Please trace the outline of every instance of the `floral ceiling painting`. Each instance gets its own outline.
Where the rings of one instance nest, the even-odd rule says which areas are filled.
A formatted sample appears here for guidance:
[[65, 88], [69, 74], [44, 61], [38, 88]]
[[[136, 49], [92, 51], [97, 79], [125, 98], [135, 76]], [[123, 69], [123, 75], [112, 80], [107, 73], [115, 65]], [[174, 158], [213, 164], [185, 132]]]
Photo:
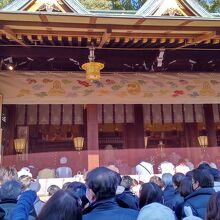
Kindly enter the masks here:
[[4, 72], [0, 74], [0, 92], [3, 96], [3, 103], [6, 104], [59, 104], [64, 103], [68, 104], [72, 103], [77, 104], [118, 104], [122, 103], [127, 104], [179, 104], [183, 103], [188, 104], [215, 103], [219, 103], [220, 97], [220, 75], [211, 73], [198, 73], [192, 74], [182, 73], [176, 74], [172, 73], [168, 74], [159, 73], [149, 74], [114, 74], [102, 75], [101, 81], [86, 81], [83, 74], [69, 73], [46, 73], [42, 72], [32, 73], [14, 73]]

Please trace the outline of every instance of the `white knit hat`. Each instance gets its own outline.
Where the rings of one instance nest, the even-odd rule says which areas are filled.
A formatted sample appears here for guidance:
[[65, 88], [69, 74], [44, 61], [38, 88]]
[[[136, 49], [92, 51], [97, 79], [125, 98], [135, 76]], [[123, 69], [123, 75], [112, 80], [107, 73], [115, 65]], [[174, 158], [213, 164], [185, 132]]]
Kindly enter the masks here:
[[137, 220], [174, 220], [176, 219], [174, 214], [172, 210], [169, 208], [159, 203], [152, 203], [145, 206], [141, 209], [138, 217]]

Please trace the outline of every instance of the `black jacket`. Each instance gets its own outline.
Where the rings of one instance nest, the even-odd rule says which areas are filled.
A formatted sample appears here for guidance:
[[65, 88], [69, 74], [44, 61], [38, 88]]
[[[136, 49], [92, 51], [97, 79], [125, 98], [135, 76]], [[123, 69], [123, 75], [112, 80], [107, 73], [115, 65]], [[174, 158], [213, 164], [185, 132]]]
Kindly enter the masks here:
[[164, 189], [163, 193], [164, 199], [164, 205], [172, 209], [173, 201], [175, 194], [175, 192], [173, 186], [169, 185]]
[[101, 200], [91, 204], [89, 207], [84, 210], [83, 219], [84, 220], [136, 220], [138, 215], [138, 211], [126, 208], [123, 208], [119, 206], [115, 200], [115, 198], [111, 198], [109, 199]]
[[182, 207], [184, 202], [184, 198], [180, 195], [178, 188], [177, 190], [176, 188], [174, 196], [172, 203], [172, 208], [176, 215], [178, 219], [181, 219], [182, 213]]
[[132, 191], [126, 190], [120, 194], [116, 195], [116, 200], [119, 205], [120, 206], [124, 208], [128, 208], [138, 210], [139, 208], [139, 201], [138, 197], [131, 192]]
[[[189, 195], [185, 198], [184, 206], [190, 206], [193, 212], [193, 216], [194, 215], [203, 219], [205, 219], [205, 214], [209, 198], [210, 198], [213, 193], [215, 193], [214, 189], [212, 188], [202, 188], [198, 189]], [[184, 213], [183, 216], [184, 218]]]
[[3, 220], [5, 215], [5, 213], [4, 209], [0, 208], [0, 220]]

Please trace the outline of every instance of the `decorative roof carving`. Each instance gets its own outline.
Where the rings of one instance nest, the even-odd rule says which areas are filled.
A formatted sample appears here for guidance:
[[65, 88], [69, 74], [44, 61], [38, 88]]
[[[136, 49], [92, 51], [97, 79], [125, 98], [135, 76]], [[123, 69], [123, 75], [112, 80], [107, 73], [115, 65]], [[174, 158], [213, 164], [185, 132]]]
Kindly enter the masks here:
[[145, 17], [150, 16], [159, 16], [167, 14], [171, 16], [179, 15], [184, 16], [208, 17], [213, 17], [210, 13], [206, 11], [203, 7], [193, 0], [148, 0], [136, 13], [136, 15], [140, 15]]
[[40, 11], [45, 10], [48, 12], [57, 11], [59, 12], [64, 11], [60, 9], [59, 5], [65, 4], [70, 10], [71, 11], [80, 14], [89, 14], [90, 12], [77, 0], [58, 0], [48, 1], [30, 0], [15, 0], [10, 4], [1, 10], [6, 11], [30, 11], [27, 9], [31, 6], [33, 8], [34, 8], [33, 5], [37, 3], [40, 4], [35, 7], [34, 11]]

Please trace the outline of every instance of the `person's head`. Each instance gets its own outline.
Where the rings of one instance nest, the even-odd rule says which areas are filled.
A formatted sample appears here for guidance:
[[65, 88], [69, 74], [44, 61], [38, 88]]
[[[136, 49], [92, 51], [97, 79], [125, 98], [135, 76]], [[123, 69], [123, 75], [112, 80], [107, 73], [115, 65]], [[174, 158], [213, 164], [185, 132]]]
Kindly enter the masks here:
[[156, 184], [152, 182], [147, 183], [143, 184], [140, 191], [139, 206], [141, 209], [144, 206], [154, 202], [163, 203], [163, 193], [160, 187]]
[[208, 162], [203, 162], [198, 165], [198, 169], [207, 169], [211, 168]]
[[192, 171], [188, 171], [185, 175], [187, 177], [191, 179], [192, 179], [193, 175], [193, 172]]
[[213, 187], [214, 185], [214, 179], [213, 177], [207, 169], [194, 169], [193, 172], [192, 182], [193, 190], [196, 190], [200, 188], [204, 188]]
[[217, 192], [213, 194], [210, 198], [207, 206], [206, 215], [206, 220], [219, 220], [220, 218], [220, 192]]
[[152, 176], [149, 181], [150, 182], [152, 182], [158, 185], [161, 189], [164, 188], [164, 183], [160, 177], [158, 176]]
[[35, 180], [31, 177], [26, 175], [21, 175], [23, 176], [19, 177], [19, 181], [20, 181], [22, 185], [22, 189], [23, 191], [29, 188], [30, 184]]
[[60, 220], [82, 220], [82, 217], [80, 200], [77, 195], [72, 192], [69, 191], [59, 190], [51, 197], [43, 207], [37, 219], [40, 220], [55, 220], [53, 219]]
[[88, 195], [90, 200], [95, 201], [93, 200], [98, 200], [110, 198], [115, 196], [117, 187], [120, 183], [121, 179], [119, 174], [105, 167], [99, 167], [94, 169], [87, 174], [86, 180], [86, 184], [88, 188]]
[[18, 196], [20, 195], [22, 190], [21, 187], [22, 187], [21, 183], [15, 180], [11, 180], [9, 181], [8, 181], [3, 184], [2, 185], [0, 189], [0, 199], [3, 200], [17, 200]]
[[173, 175], [172, 180], [174, 188], [175, 189], [179, 188], [180, 184], [183, 178], [184, 180], [185, 176], [183, 173], [177, 173]]
[[126, 189], [124, 190], [130, 190], [133, 184], [133, 179], [129, 176], [123, 176], [120, 184], [122, 186]]
[[7, 168], [1, 167], [0, 170], [0, 185], [8, 181], [13, 180], [18, 180], [18, 176], [17, 171], [14, 167], [5, 167]]
[[62, 190], [66, 190], [71, 183], [72, 182], [67, 182], [63, 184], [62, 189]]
[[165, 187], [170, 186], [172, 186], [172, 174], [168, 173], [164, 173], [162, 176], [162, 180], [164, 183]]
[[188, 196], [189, 194], [193, 192], [192, 183], [192, 179], [188, 177], [186, 177], [180, 182], [179, 191], [181, 196], [184, 197]]
[[61, 157], [60, 160], [60, 165], [64, 165], [67, 164], [67, 160], [68, 161], [66, 157]]
[[51, 196], [57, 192], [57, 191], [61, 189], [56, 185], [52, 185], [48, 187], [47, 191], [49, 195], [50, 196]]
[[89, 201], [87, 197], [86, 196], [86, 185], [84, 183], [78, 182], [73, 182], [69, 184], [66, 188], [66, 190], [71, 191], [72, 191], [77, 194], [77, 196], [81, 199], [82, 203], [82, 208], [84, 208], [87, 204], [88, 206]]

